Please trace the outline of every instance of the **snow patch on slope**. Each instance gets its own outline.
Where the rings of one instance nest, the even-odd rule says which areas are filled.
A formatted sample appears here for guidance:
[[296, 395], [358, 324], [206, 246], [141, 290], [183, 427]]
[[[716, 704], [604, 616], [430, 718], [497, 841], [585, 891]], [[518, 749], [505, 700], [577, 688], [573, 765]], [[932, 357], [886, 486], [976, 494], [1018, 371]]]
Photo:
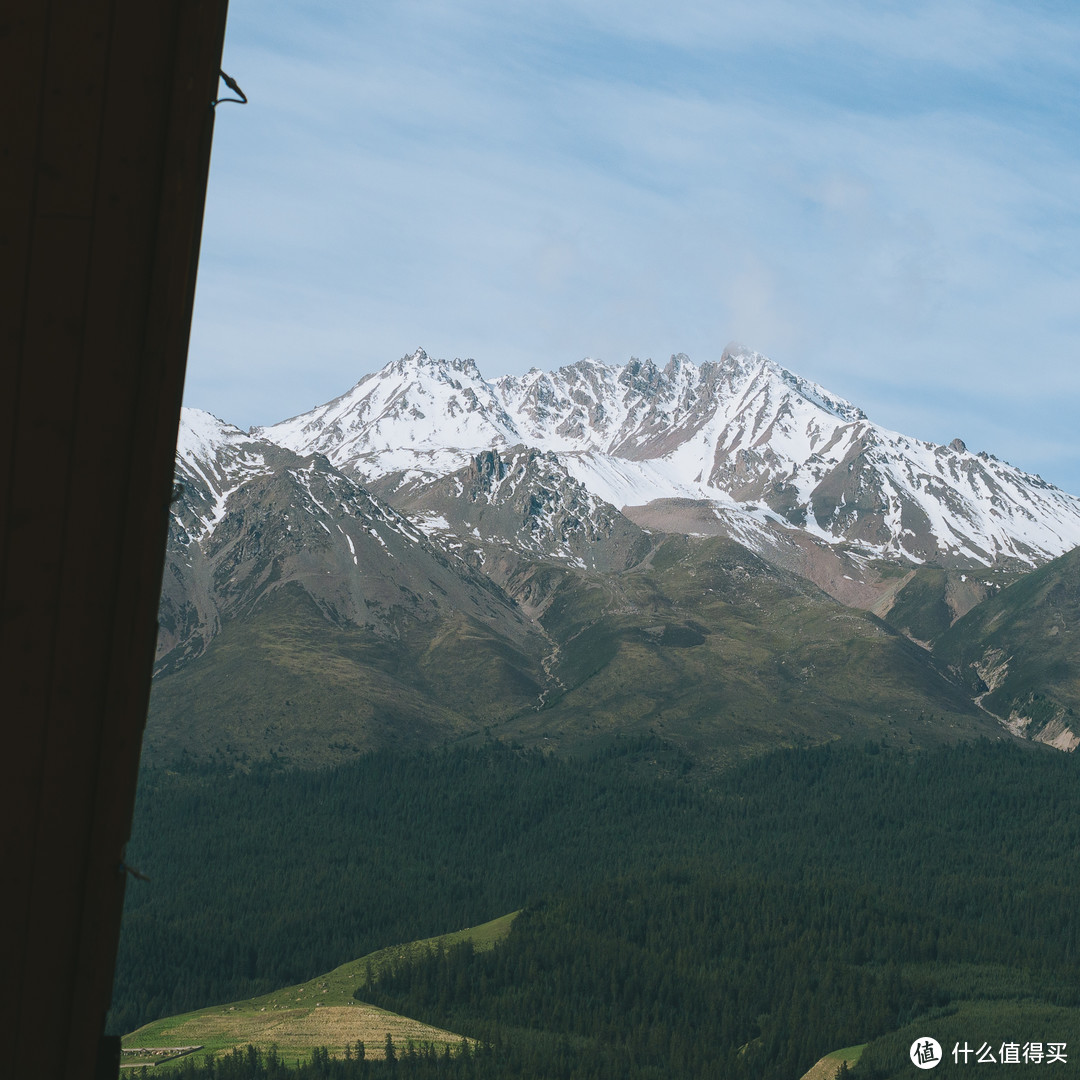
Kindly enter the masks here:
[[[552, 372], [533, 371], [486, 381], [473, 360], [433, 360], [421, 349], [364, 378], [342, 396], [310, 412], [252, 434], [305, 454], [317, 452], [363, 482], [394, 476], [398, 491], [465, 469], [477, 453], [521, 444], [555, 454], [589, 491], [617, 507], [673, 498], [707, 500], [751, 534], [768, 524], [800, 529], [829, 544], [851, 544], [868, 553], [924, 561], [941, 557], [992, 564], [1006, 559], [1034, 565], [1080, 544], [1080, 500], [985, 454], [973, 455], [958, 440], [948, 447], [934, 446], [876, 426], [855, 405], [749, 349], [729, 345], [719, 361], [697, 365], [680, 353], [662, 367], [636, 358], [619, 367], [588, 359]], [[214, 522], [221, 506], [215, 502], [206, 520]]]

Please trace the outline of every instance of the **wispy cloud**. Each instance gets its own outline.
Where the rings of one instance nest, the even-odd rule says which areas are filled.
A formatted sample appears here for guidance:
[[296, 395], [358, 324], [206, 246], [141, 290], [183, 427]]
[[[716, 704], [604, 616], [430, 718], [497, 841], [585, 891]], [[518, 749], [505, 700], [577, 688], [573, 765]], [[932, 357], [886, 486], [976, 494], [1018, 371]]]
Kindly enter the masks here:
[[[1077, 352], [1080, 341], [1080, 161], [1075, 140], [1080, 80], [1080, 14], [1067, 4], [766, 2], [754, 5], [577, 0], [539, 5], [458, 0], [369, 5], [232, 1], [225, 65], [250, 94], [251, 106], [219, 111], [190, 370], [188, 398], [243, 424], [269, 422], [339, 392], [363, 373], [421, 344], [435, 354], [472, 354], [490, 374], [598, 355], [613, 361], [680, 350], [706, 360], [735, 337], [863, 405], [882, 422], [928, 438], [951, 438], [940, 404], [947, 399], [990, 439], [1009, 429], [1018, 401], [1054, 401], [1047, 423], [1057, 423], [1061, 401], [1080, 404]], [[1015, 462], [1037, 470], [1053, 444], [1056, 480], [1080, 491], [1080, 461], [1064, 464], [1072, 428], [1044, 428]], [[292, 373], [252, 392], [258, 370]]]

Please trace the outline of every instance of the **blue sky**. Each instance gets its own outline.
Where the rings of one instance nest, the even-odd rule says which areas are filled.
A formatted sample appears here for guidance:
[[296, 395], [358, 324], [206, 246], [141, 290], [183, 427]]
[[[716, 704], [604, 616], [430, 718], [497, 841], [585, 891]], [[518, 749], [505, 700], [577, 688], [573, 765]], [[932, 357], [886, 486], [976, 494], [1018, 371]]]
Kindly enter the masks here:
[[1080, 9], [1074, 3], [910, 2], [711, 2], [412, 0], [371, 4], [232, 0], [223, 64], [252, 103], [219, 106], [185, 399], [243, 427], [274, 422], [338, 395], [365, 374], [421, 345], [434, 356], [473, 356], [488, 377], [596, 357], [612, 363], [684, 352], [698, 362], [718, 358], [726, 342], [737, 340], [859, 404], [878, 424], [941, 443], [957, 436], [1080, 494]]

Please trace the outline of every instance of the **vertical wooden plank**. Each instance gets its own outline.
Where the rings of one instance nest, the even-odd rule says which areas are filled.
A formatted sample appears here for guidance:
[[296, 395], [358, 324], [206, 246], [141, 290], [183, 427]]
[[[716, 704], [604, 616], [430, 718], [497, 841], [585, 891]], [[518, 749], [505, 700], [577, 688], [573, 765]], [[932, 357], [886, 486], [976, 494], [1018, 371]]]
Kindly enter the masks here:
[[120, 857], [129, 832], [141, 733], [147, 705], [175, 444], [209, 157], [212, 110], [225, 23], [226, 0], [53, 0], [27, 16], [0, 19], [0, 66], [11, 100], [33, 100], [0, 138], [0, 163], [9, 162], [0, 206], [0, 278], [14, 302], [0, 311], [0, 341], [6, 349], [0, 408], [0, 467], [4, 530], [0, 551], [0, 653], [16, 722], [5, 726], [16, 770], [0, 796], [5, 864], [17, 868], [0, 902], [5, 931], [0, 1001], [6, 1065], [17, 1075], [82, 1078], [94, 1075], [111, 986], [123, 892]]
[[[0, 289], [7, 315], [0, 322], [0, 505], [7, 507], [20, 367], [13, 359], [20, 355], [30, 251], [39, 136], [39, 120], [44, 92], [49, 4], [21, 5], [0, 23], [0, 57], [22, 55], [26, 65], [0, 64], [0, 100], [21, 103], [26, 107], [8, 109], [0, 129]], [[0, 566], [6, 543], [6, 531], [0, 535]]]
[[[114, 772], [136, 776], [156, 639], [158, 602], [164, 558], [173, 465], [208, 168], [215, 92], [224, 26], [223, 6], [218, 19], [210, 18], [216, 6], [203, 0], [203, 17], [191, 18], [190, 6], [179, 8], [168, 40], [162, 40], [158, 63], [166, 65], [165, 52], [171, 49], [173, 77], [170, 97], [162, 101], [159, 115], [147, 115], [145, 145], [131, 149], [127, 118], [119, 106], [130, 89], [130, 79], [119, 79], [113, 89], [118, 107], [107, 115], [116, 122], [103, 133], [119, 166], [102, 184], [100, 215], [103, 219], [134, 196], [125, 159], [132, 151], [155, 161], [160, 173], [152, 232], [131, 241], [146, 244], [140, 282], [128, 280], [120, 294], [130, 299], [147, 283], [138, 303], [142, 318], [127, 345], [136, 361], [129, 369], [115, 372], [107, 392], [111, 398], [125, 394], [124, 410], [129, 419], [122, 442], [110, 451], [122, 466], [113, 499], [116, 519], [123, 522], [121, 542], [114, 546], [112, 595], [117, 609], [103, 645], [108, 657], [104, 720], [101, 733], [99, 777]], [[109, 852], [88, 867], [92, 894], [101, 896], [120, 885], [114, 872], [129, 832], [135, 785], [99, 784], [93, 823], [93, 848]], [[83, 989], [109, 1002], [123, 891], [115, 902], [84, 911], [83, 946], [92, 950], [103, 928], [112, 944], [107, 979]], [[126, 29], [145, 16], [145, 6], [135, 0], [122, 0], [131, 12], [121, 23]], [[149, 35], [143, 29], [116, 50], [126, 54]], [[99, 972], [88, 954], [79, 970], [88, 980]], [[141, 719], [137, 728], [113, 719], [132, 716]], [[139, 681], [127, 676], [129, 665], [146, 675]], [[125, 312], [119, 311], [115, 320], [127, 324]], [[126, 268], [117, 266], [113, 274], [121, 279]], [[154, 136], [161, 131], [166, 136], [154, 145]], [[143, 77], [153, 79], [153, 67]]]
[[[42, 942], [34, 924], [57, 908], [52, 895], [71, 896], [70, 850], [53, 842], [61, 809], [54, 801], [43, 802], [53, 700], [71, 684], [54, 643], [58, 623], [66, 513], [61, 510], [70, 488], [73, 449], [69, 435], [74, 422], [83, 351], [82, 335], [91, 228], [90, 215], [106, 58], [100, 47], [112, 16], [108, 4], [90, 3], [76, 12], [60, 1], [49, 7], [32, 179], [28, 254], [24, 277], [18, 392], [13, 401], [5, 498], [5, 569], [2, 602], [3, 656], [14, 658], [14, 698], [22, 715], [37, 721], [18, 725], [15, 754], [21, 765], [14, 788], [26, 826], [17, 839], [16, 864], [25, 869], [22, 930], [16, 942], [11, 990], [23, 985], [39, 963], [57, 972], [61, 1016], [70, 1009], [70, 954], [78, 931], [57, 920], [51, 939]], [[32, 1023], [27, 1014], [42, 1003], [23, 993], [8, 1016], [18, 1032]], [[42, 1049], [45, 1068], [55, 1068], [56, 1045]], [[43, 483], [52, 488], [53, 507], [42, 503]], [[42, 859], [50, 860], [51, 873], [39, 872]], [[83, 41], [96, 42], [100, 48], [79, 49]], [[65, 139], [69, 124], [81, 129]], [[35, 593], [24, 585], [35, 581]], [[73, 795], [79, 778], [71, 779]]]

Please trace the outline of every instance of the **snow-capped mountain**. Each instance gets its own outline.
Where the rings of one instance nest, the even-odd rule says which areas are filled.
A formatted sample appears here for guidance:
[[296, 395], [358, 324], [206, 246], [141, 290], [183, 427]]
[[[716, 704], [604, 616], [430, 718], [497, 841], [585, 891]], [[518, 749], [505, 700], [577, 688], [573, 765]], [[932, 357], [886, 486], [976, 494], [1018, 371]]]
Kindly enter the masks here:
[[422, 349], [367, 376], [342, 396], [305, 414], [256, 431], [258, 435], [299, 452], [324, 454], [330, 461], [368, 479], [399, 471], [407, 478], [409, 471], [419, 466], [417, 474], [432, 478], [464, 466], [475, 451], [523, 443], [512, 418], [502, 407], [493, 385], [486, 382], [473, 360], [431, 360]]
[[452, 549], [467, 547], [483, 561], [492, 545], [505, 557], [508, 552], [565, 563], [581, 569], [622, 570], [642, 559], [651, 546], [647, 536], [613, 506], [596, 496], [570, 474], [556, 454], [519, 445], [505, 450], [492, 449], [478, 452], [465, 467], [435, 480], [412, 478], [404, 481], [394, 472], [372, 483], [374, 492], [387, 491], [396, 506], [425, 531], [438, 537]]
[[538, 635], [491, 579], [427, 536], [407, 518], [333, 467], [321, 454], [302, 455], [242, 431], [200, 410], [183, 410], [177, 450], [177, 493], [174, 501], [159, 616], [158, 658], [173, 666], [202, 653], [226, 619], [252, 611], [269, 595], [289, 585], [299, 585], [331, 623], [367, 628], [379, 637], [398, 637], [416, 623], [438, 621], [453, 612], [493, 628], [503, 638], [520, 644]]
[[680, 353], [661, 369], [648, 360], [613, 366], [589, 359], [557, 370], [486, 380], [473, 360], [434, 360], [421, 350], [365, 377], [345, 394], [326, 405], [253, 434], [302, 454], [321, 453], [343, 471], [368, 482], [394, 474], [401, 484], [428, 482], [467, 466], [479, 451], [523, 445], [552, 453], [590, 492], [617, 507], [640, 506], [662, 499], [708, 500], [733, 536], [750, 545], [776, 528], [797, 530], [824, 544], [853, 546], [868, 555], [952, 564], [1035, 566], [1080, 544], [1080, 499], [985, 453], [970, 453], [960, 440], [940, 447], [880, 428], [855, 406], [750, 350], [729, 346], [719, 361], [696, 365]]
[[177, 483], [161, 602], [158, 668], [147, 744], [161, 754], [296, 754], [305, 760], [393, 745], [437, 745], [447, 738], [493, 731], [534, 742], [620, 729], [630, 715], [698, 745], [769, 746], [774, 718], [815, 740], [900, 715], [923, 737], [923, 713], [982, 732], [990, 718], [934, 667], [930, 650], [955, 621], [1018, 573], [1080, 543], [1080, 500], [958, 442], [939, 448], [878, 428], [852, 404], [746, 350], [728, 349], [717, 363], [631, 361], [620, 368], [586, 360], [554, 372], [486, 380], [473, 361], [438, 361], [418, 352], [368, 376], [340, 398], [300, 417], [247, 433], [204, 412], [184, 410], [177, 454]]

